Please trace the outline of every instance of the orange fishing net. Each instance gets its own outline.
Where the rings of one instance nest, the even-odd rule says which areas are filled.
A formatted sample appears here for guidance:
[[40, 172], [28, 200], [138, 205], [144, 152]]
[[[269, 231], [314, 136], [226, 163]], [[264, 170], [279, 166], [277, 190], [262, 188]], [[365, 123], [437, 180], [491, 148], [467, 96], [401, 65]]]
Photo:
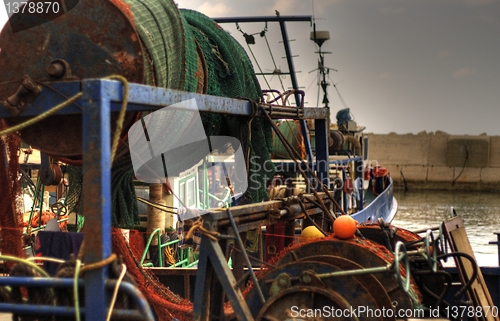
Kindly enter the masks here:
[[122, 256], [123, 260], [127, 267], [127, 271], [132, 275], [140, 290], [145, 296], [154, 310], [159, 320], [172, 320], [175, 318], [181, 321], [192, 319], [192, 312], [193, 306], [191, 301], [182, 298], [175, 294], [162, 284], [154, 274], [140, 267], [140, 262], [135, 258], [140, 257], [140, 253], [134, 253], [135, 250], [127, 244], [122, 233], [119, 229], [113, 229], [112, 234], [113, 252]]
[[[293, 243], [275, 256], [267, 263], [271, 266], [279, 265], [280, 260], [294, 250], [307, 243], [316, 242], [329, 242], [333, 241], [338, 242], [347, 242], [366, 249], [386, 262], [391, 264], [394, 260], [394, 253], [389, 250], [384, 246], [378, 243], [363, 238], [355, 237], [345, 240], [338, 239], [332, 234], [331, 234], [323, 238]], [[411, 275], [410, 280], [411, 290], [416, 300], [421, 302], [423, 297], [414, 279]], [[397, 233], [399, 237], [399, 233], [409, 240], [414, 240], [418, 238], [415, 234], [405, 230], [398, 231]], [[270, 268], [261, 270], [256, 273], [257, 279], [265, 278], [268, 274], [272, 272], [274, 268]], [[249, 281], [248, 285], [245, 289], [243, 294], [246, 296], [250, 292], [253, 287], [253, 282]], [[402, 276], [406, 276], [406, 270], [403, 264], [400, 264], [400, 272]], [[375, 226], [372, 228], [380, 228]], [[364, 267], [368, 269], [372, 267]]]
[[[21, 200], [21, 194], [18, 176], [19, 172], [18, 151], [20, 140], [16, 134], [6, 135], [0, 138], [0, 207], [0, 232], [2, 240], [1, 243], [1, 253], [5, 255], [10, 255], [19, 257], [23, 256], [21, 237], [22, 225], [22, 213], [19, 209], [22, 207], [15, 204]], [[0, 131], [8, 128], [3, 119], [0, 119]]]

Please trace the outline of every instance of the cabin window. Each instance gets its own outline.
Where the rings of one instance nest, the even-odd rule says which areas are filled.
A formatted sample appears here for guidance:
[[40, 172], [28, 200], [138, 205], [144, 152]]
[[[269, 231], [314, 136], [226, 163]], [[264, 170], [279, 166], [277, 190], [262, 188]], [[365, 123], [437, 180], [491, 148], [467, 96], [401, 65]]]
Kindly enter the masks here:
[[189, 208], [198, 208], [198, 187], [196, 183], [197, 181], [195, 176], [190, 178], [182, 180], [179, 184], [179, 189], [178, 196], [181, 203], [185, 206]]
[[196, 208], [197, 206], [196, 202], [197, 188], [195, 183], [195, 179], [194, 177], [186, 181], [186, 197], [185, 202], [186, 206], [192, 208]]
[[185, 188], [186, 184], [187, 183], [183, 182], [179, 184], [179, 198], [182, 203], [185, 204], [186, 202], [185, 198], [186, 198]]

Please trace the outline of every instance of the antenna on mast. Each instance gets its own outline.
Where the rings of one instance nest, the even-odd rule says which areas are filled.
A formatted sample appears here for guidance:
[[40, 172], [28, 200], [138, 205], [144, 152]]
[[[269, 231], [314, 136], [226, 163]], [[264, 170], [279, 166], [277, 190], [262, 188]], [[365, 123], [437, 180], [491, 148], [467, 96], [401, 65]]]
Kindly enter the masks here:
[[324, 55], [332, 52], [324, 52], [320, 49], [324, 42], [330, 39], [329, 31], [317, 31], [315, 21], [313, 24], [313, 30], [310, 34], [310, 39], [314, 41], [318, 45], [319, 49], [318, 54], [319, 54], [318, 67], [317, 69], [313, 70], [314, 71], [318, 70], [320, 74], [321, 78], [320, 85], [322, 89], [324, 94], [322, 103], [324, 104], [326, 108], [329, 108], [328, 92], [327, 89], [329, 85], [327, 80], [327, 76], [330, 70], [337, 71], [336, 69], [325, 67], [324, 62]]

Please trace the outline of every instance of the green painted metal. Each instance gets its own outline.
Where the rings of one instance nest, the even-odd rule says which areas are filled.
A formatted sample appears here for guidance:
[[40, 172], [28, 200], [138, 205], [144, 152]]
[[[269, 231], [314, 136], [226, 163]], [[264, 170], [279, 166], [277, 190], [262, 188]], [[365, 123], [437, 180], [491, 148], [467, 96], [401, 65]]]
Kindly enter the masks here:
[[[140, 261], [140, 265], [143, 266], [144, 261], [151, 245], [152, 240], [156, 235], [158, 238], [158, 244], [160, 245], [161, 243], [161, 230], [162, 229], [158, 228], [151, 232], [151, 233], [149, 237], [142, 256]], [[162, 246], [158, 246], [158, 254], [159, 266], [162, 267], [162, 263], [163, 259], [162, 254], [161, 247]]]
[[[175, 244], [179, 242], [179, 240], [173, 240], [165, 243], [161, 243], [161, 229], [157, 228], [150, 234], [140, 261], [140, 266], [147, 267], [151, 267], [155, 266], [150, 262], [144, 263], [145, 260], [153, 239], [156, 235], [158, 241], [158, 245], [157, 247], [158, 253], [159, 267], [163, 267], [163, 249], [168, 246]], [[167, 268], [182, 267], [191, 267], [197, 264], [198, 261], [191, 262], [191, 248], [187, 247], [189, 248], [184, 249], [180, 249], [180, 260], [173, 265]]]

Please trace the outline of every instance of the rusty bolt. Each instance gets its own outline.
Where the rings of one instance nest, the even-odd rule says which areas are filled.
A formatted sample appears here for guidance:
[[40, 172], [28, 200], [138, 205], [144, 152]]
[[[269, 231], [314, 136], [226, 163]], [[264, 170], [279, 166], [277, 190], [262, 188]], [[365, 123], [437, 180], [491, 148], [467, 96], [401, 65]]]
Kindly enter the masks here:
[[56, 61], [57, 62], [52, 62], [47, 68], [47, 73], [51, 76], [57, 78], [58, 78], [64, 75], [65, 73], [65, 67], [63, 63]]

